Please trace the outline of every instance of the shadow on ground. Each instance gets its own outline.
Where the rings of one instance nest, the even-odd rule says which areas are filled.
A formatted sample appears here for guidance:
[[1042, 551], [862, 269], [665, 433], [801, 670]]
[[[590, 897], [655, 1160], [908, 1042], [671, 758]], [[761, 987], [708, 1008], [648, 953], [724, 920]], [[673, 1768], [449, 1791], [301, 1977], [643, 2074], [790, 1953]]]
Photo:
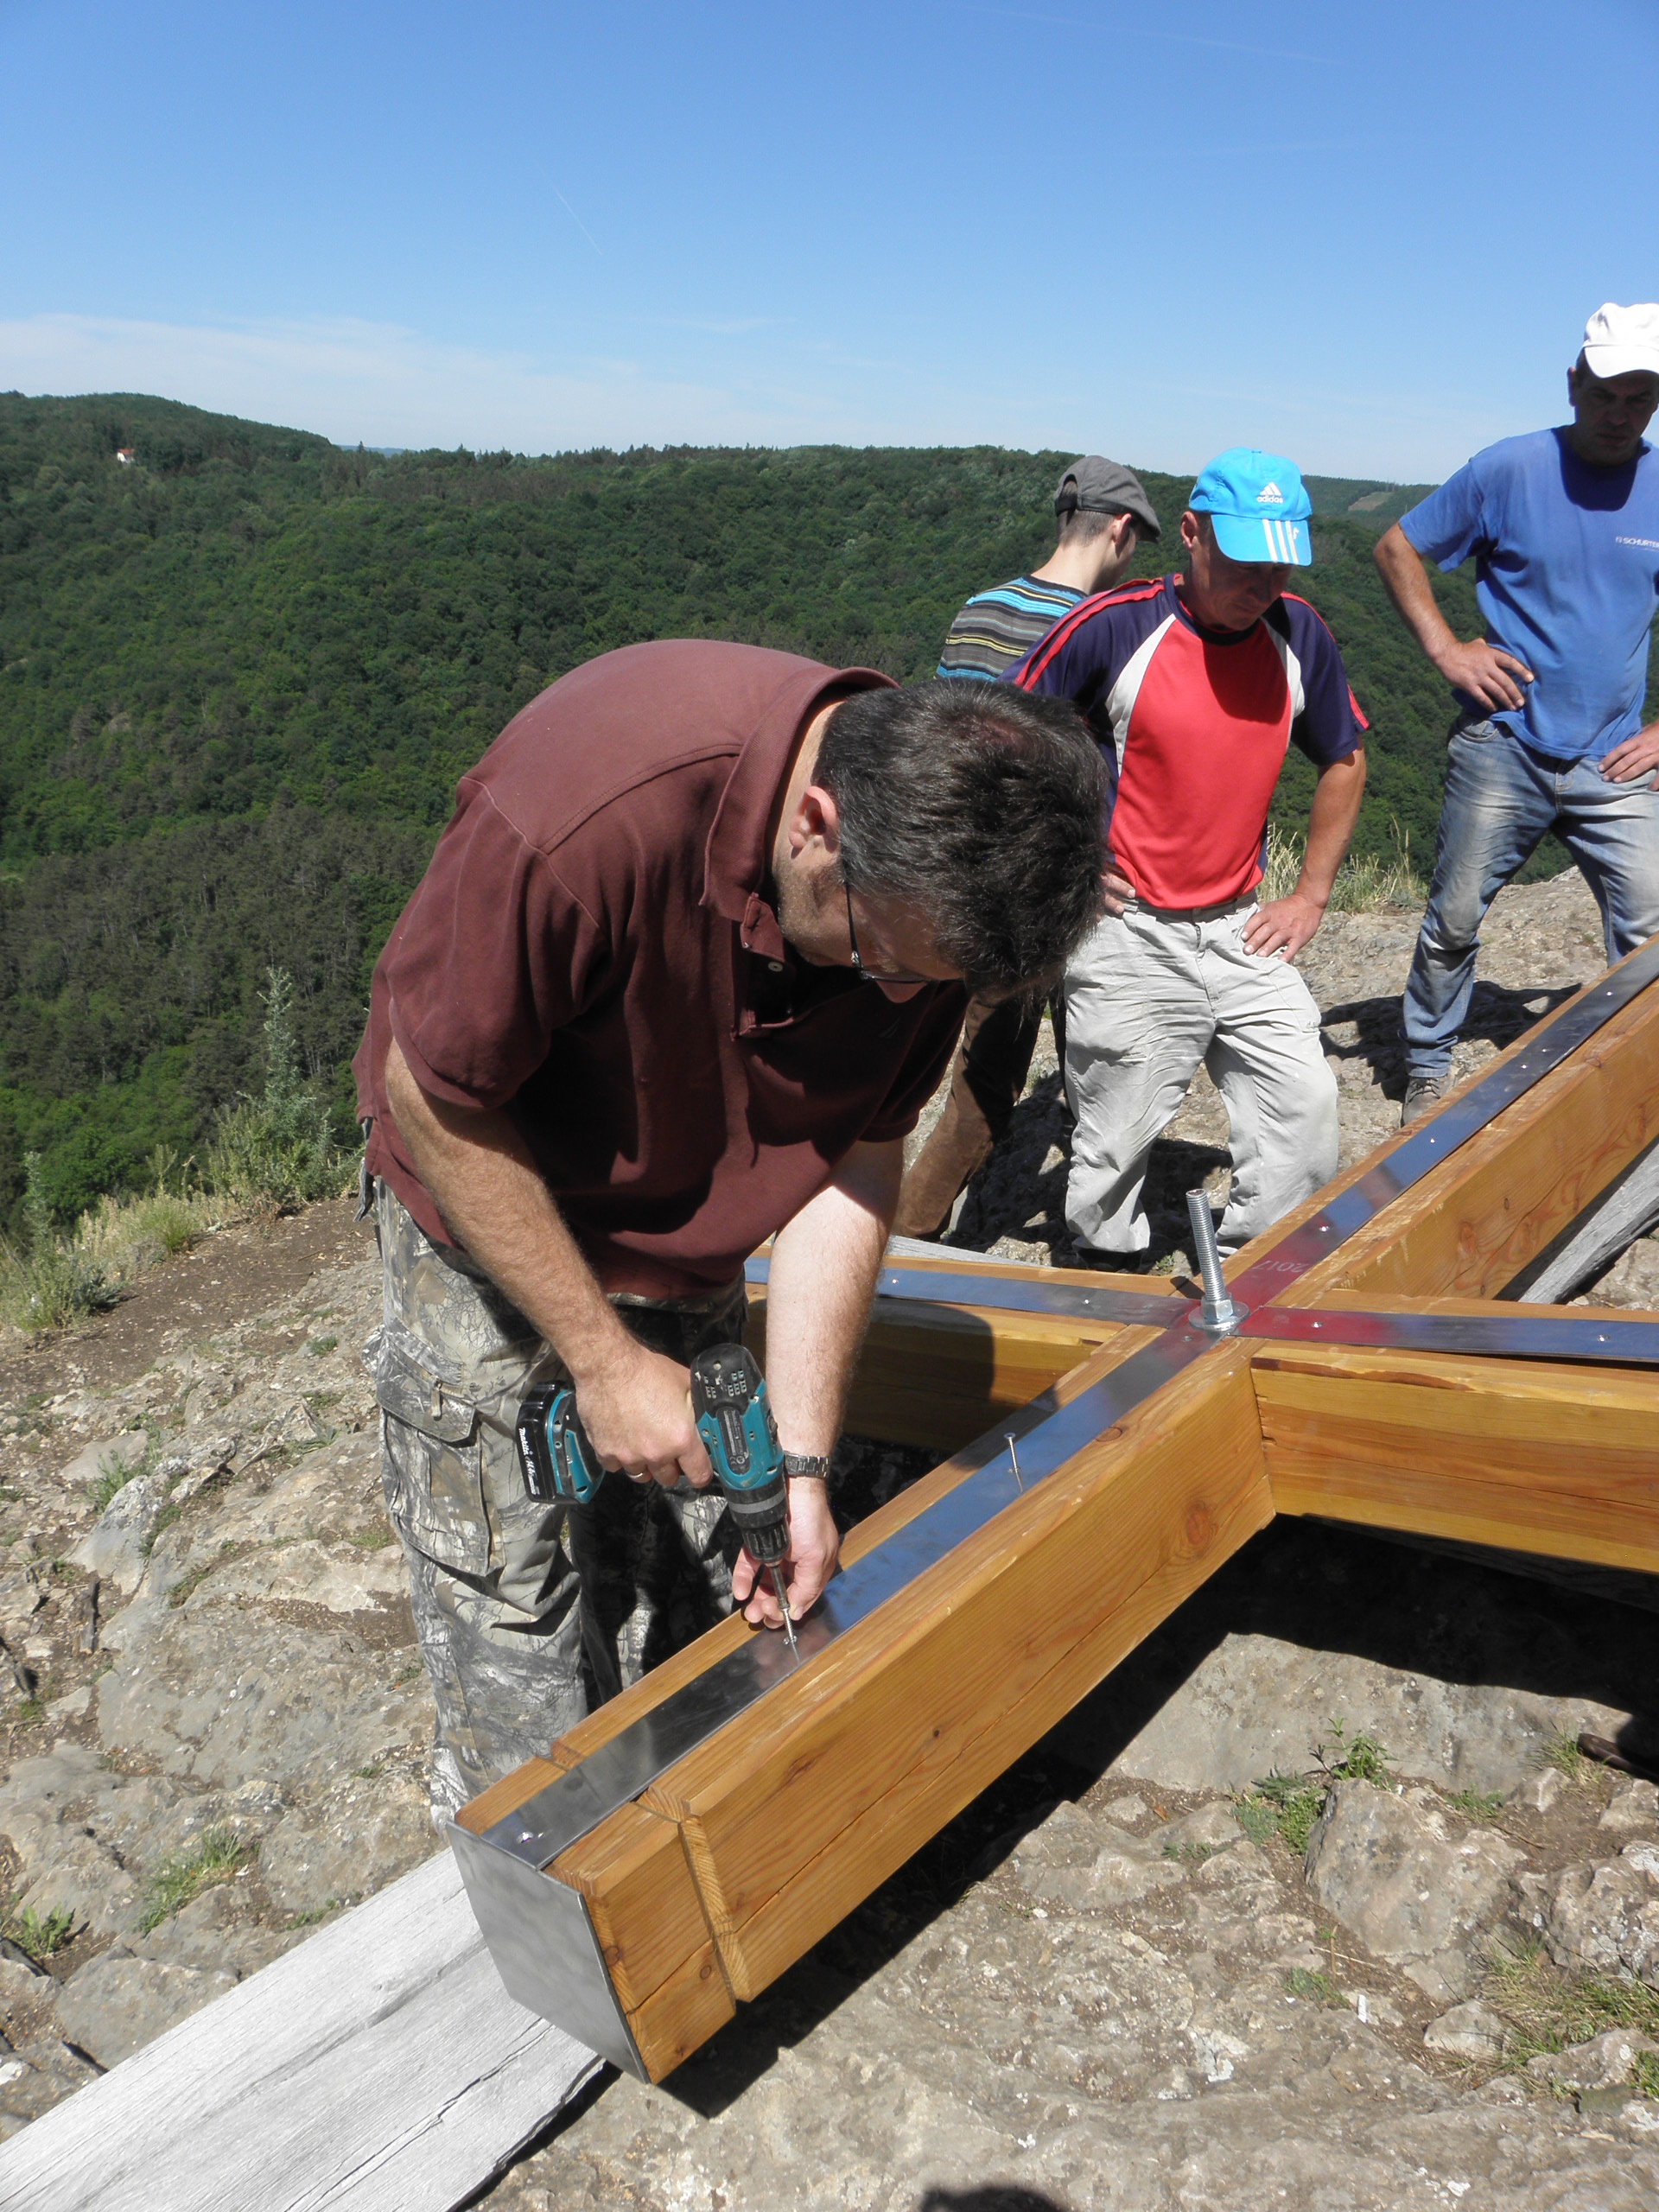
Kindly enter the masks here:
[[[1406, 1077], [1404, 1046], [1401, 1033], [1402, 1001], [1396, 994], [1336, 1003], [1322, 1010], [1321, 1025], [1326, 1058], [1340, 1064], [1362, 1064], [1387, 1097], [1403, 1097]], [[1576, 993], [1578, 987], [1517, 989], [1481, 981], [1475, 985], [1469, 1017], [1459, 1034], [1464, 1046], [1484, 1045], [1503, 1050]], [[1351, 1039], [1340, 1033], [1351, 1027], [1355, 1033]]]
[[[1249, 1543], [1116, 1669], [1059, 1726], [963, 1810], [774, 1986], [664, 2084], [664, 2091], [707, 2118], [727, 2107], [1002, 1859], [1062, 1800], [1081, 1796], [1229, 1634], [1259, 1633], [1311, 1649], [1351, 1654], [1413, 1675], [1595, 1701], [1638, 1716], [1620, 1737], [1627, 1756], [1652, 1758], [1659, 1737], [1651, 1579], [1610, 1574], [1593, 1593], [1560, 1587], [1461, 1556], [1432, 1553], [1334, 1525], [1282, 1518]], [[988, 2205], [1021, 2201], [991, 2192]]]
[[[1042, 1077], [1016, 1109], [1009, 1130], [966, 1192], [955, 1226], [940, 1240], [966, 1250], [986, 1251], [1005, 1236], [1046, 1252], [1052, 1265], [1075, 1265], [1075, 1247], [1065, 1217], [1065, 1185], [1070, 1167], [1072, 1126], [1062, 1098], [1058, 1074]], [[1154, 1143], [1147, 1172], [1145, 1198], [1153, 1231], [1148, 1263], [1165, 1271], [1190, 1243], [1185, 1193], [1231, 1166], [1230, 1154], [1219, 1147], [1165, 1137]]]

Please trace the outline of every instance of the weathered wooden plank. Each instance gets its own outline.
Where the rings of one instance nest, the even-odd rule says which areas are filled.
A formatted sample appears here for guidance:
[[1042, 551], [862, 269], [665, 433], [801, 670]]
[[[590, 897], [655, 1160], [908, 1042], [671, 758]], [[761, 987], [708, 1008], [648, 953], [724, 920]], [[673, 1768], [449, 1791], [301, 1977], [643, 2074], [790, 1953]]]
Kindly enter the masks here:
[[1626, 1370], [1332, 1347], [1277, 1347], [1251, 1362], [1268, 1474], [1276, 1509], [1649, 1573], [1659, 1572], [1659, 1376]]
[[1044, 1729], [1271, 1514], [1244, 1352], [1230, 1346], [1189, 1370], [905, 1589], [791, 1681], [670, 1770], [643, 1801], [680, 1822], [709, 1922], [736, 1993], [754, 1995]]
[[452, 1856], [447, 1850], [185, 2020], [0, 2146], [0, 2212], [451, 2212], [531, 2138], [598, 2065], [594, 2055], [506, 1997], [482, 1942]]

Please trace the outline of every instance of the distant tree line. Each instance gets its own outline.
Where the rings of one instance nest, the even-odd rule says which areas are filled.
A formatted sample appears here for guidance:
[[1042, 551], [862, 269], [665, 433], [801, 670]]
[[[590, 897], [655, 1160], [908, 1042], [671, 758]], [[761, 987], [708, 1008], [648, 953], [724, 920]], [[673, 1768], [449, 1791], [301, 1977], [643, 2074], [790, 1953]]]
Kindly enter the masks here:
[[[1064, 456], [994, 450], [603, 451], [540, 461], [461, 452], [381, 456], [142, 397], [38, 401], [0, 394], [0, 1228], [19, 1199], [23, 1154], [39, 1152], [44, 1186], [60, 1217], [134, 1179], [156, 1143], [188, 1148], [250, 1077], [267, 967], [293, 974], [296, 1032], [308, 1069], [325, 1078], [346, 1135], [346, 1065], [360, 1028], [371, 965], [452, 804], [454, 781], [522, 703], [585, 658], [667, 634], [732, 637], [913, 678], [928, 673], [962, 597], [1043, 559], [1053, 543], [1050, 501]], [[1376, 734], [1361, 848], [1389, 849], [1392, 818], [1426, 858], [1438, 809], [1448, 700], [1385, 603], [1369, 556], [1376, 533], [1408, 495], [1382, 486], [1316, 479], [1318, 560], [1306, 591], [1334, 628]], [[1138, 562], [1142, 574], [1169, 565], [1187, 480], [1143, 472], [1169, 530]], [[1451, 620], [1469, 630], [1473, 597], [1462, 575], [1444, 584]], [[1294, 762], [1280, 806], [1289, 822], [1305, 811], [1307, 782]]]

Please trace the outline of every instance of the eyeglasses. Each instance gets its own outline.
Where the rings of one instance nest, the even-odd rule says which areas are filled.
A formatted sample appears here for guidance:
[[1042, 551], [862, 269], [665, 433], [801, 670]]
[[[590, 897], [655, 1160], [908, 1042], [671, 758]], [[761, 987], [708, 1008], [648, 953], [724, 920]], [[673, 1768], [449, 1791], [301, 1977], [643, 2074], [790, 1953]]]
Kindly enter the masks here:
[[858, 944], [850, 899], [850, 887], [843, 877], [843, 884], [851, 955], [851, 965], [861, 980], [878, 985], [912, 985], [923, 984], [937, 980], [906, 971], [883, 971], [869, 969], [862, 959]]

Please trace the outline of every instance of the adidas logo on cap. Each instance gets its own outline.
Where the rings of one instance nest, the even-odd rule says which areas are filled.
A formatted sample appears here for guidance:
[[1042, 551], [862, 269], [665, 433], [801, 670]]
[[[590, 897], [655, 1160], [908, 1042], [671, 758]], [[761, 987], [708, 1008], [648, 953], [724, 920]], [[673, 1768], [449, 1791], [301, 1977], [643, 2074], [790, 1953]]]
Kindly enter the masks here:
[[1270, 504], [1279, 505], [1284, 505], [1284, 496], [1276, 484], [1270, 480], [1257, 495], [1256, 505]]

